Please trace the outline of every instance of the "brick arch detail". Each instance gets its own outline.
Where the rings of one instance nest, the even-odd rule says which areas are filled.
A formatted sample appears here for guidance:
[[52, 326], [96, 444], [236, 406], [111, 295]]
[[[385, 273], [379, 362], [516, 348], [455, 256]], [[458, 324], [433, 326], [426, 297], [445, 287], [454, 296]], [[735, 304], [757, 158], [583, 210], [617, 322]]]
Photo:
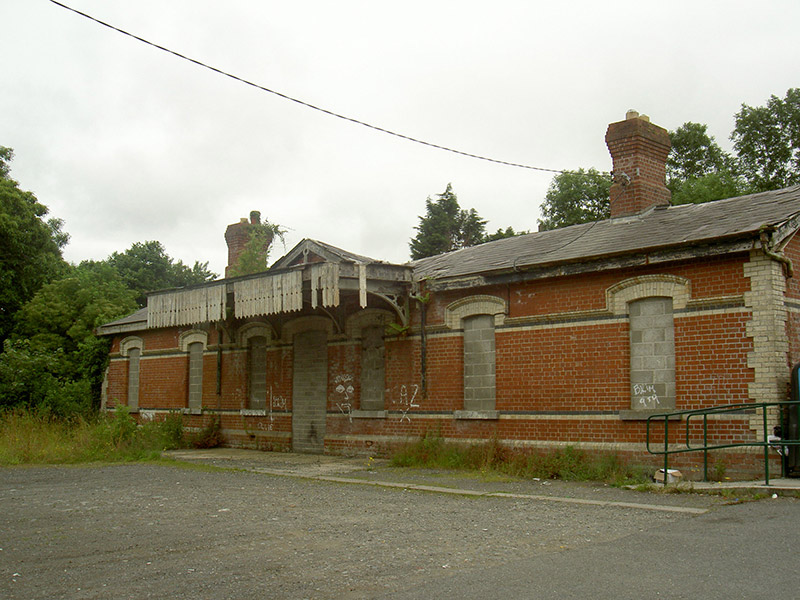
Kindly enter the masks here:
[[496, 296], [484, 295], [474, 295], [454, 301], [445, 308], [445, 325], [450, 329], [458, 329], [462, 328], [462, 320], [467, 317], [485, 314], [494, 316], [495, 327], [501, 326], [505, 321], [507, 313], [507, 306], [505, 300]]
[[251, 323], [247, 323], [238, 330], [236, 335], [237, 345], [240, 347], [246, 347], [248, 343], [248, 340], [254, 337], [265, 337], [268, 344], [272, 342], [274, 338], [273, 330], [270, 324], [259, 322], [253, 322]]
[[349, 338], [359, 338], [363, 329], [372, 326], [386, 327], [391, 323], [395, 321], [395, 315], [391, 312], [387, 310], [376, 308], [366, 308], [348, 317], [345, 326], [345, 332]]
[[203, 345], [203, 349], [206, 350], [207, 346], [208, 335], [207, 332], [201, 330], [193, 329], [181, 333], [178, 342], [179, 347], [182, 352], [188, 352], [190, 344], [199, 342]]
[[606, 289], [606, 301], [608, 311], [615, 315], [628, 315], [628, 302], [649, 297], [671, 297], [673, 301], [673, 310], [685, 309], [691, 297], [691, 281], [679, 276], [664, 274], [655, 274], [653, 275], [644, 275], [626, 279]]
[[292, 343], [295, 335], [310, 330], [323, 330], [327, 332], [329, 338], [334, 335], [334, 322], [329, 318], [321, 316], [306, 316], [294, 319], [288, 322], [283, 326], [281, 338], [285, 343]]
[[140, 353], [143, 353], [144, 348], [144, 344], [143, 339], [137, 336], [128, 336], [121, 340], [120, 345], [120, 354], [125, 357], [128, 357], [131, 349], [136, 348], [140, 349]]

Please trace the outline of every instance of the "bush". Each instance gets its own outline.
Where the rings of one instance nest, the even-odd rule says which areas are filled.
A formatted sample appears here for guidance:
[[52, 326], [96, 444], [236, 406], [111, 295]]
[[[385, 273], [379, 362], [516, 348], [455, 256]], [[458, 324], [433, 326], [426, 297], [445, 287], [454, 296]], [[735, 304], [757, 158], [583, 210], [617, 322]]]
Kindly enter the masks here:
[[180, 413], [172, 412], [167, 415], [165, 419], [157, 424], [157, 427], [162, 436], [163, 443], [165, 450], [179, 448], [185, 446], [184, 435], [183, 419]]
[[52, 351], [26, 340], [11, 341], [6, 340], [0, 356], [0, 408], [17, 407], [53, 415], [57, 417], [67, 417], [77, 415], [86, 416], [90, 414], [92, 403], [92, 395], [91, 382], [87, 379], [72, 380], [65, 376], [63, 372], [68, 361], [63, 351], [59, 349]]
[[51, 412], [55, 415], [62, 417], [67, 417], [73, 415], [88, 415], [91, 411], [92, 401], [91, 382], [87, 380], [63, 382], [46, 394], [38, 409]]

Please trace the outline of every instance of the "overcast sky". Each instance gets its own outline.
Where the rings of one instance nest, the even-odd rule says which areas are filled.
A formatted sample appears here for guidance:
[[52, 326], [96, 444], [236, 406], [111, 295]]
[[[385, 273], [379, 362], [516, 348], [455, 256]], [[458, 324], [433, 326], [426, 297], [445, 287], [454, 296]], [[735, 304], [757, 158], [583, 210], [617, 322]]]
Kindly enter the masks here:
[[[146, 39], [259, 84], [325, 108], [403, 134], [467, 152], [549, 169], [611, 168], [604, 140], [606, 126], [634, 108], [669, 130], [689, 121], [704, 123], [725, 149], [740, 104], [759, 105], [800, 85], [800, 1], [555, 1], [348, 1], [64, 0], [65, 4]], [[0, 7], [4, 56], [0, 64], [0, 145], [15, 149], [12, 176], [64, 221], [71, 238], [64, 255], [68, 260], [101, 259], [138, 241], [160, 240], [170, 255], [190, 265], [197, 259], [221, 274], [226, 263], [225, 227], [257, 208], [266, 219], [288, 228], [287, 250], [306, 236], [382, 260], [405, 262], [426, 197], [441, 193], [450, 181], [463, 208], [475, 208], [493, 231], [502, 226], [533, 230], [552, 174], [493, 164], [425, 147], [340, 120], [228, 79], [101, 26], [45, 0], [1, 0]], [[285, 250], [278, 243], [270, 258], [275, 261]]]

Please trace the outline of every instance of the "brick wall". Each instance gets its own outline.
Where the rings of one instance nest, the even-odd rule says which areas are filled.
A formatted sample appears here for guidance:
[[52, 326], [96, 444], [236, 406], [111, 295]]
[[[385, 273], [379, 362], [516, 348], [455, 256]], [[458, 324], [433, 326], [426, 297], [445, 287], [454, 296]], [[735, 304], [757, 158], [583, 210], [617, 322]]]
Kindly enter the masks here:
[[[412, 436], [434, 430], [451, 439], [502, 439], [523, 448], [551, 448], [570, 443], [592, 451], [615, 451], [651, 461], [644, 448], [645, 421], [621, 417], [630, 409], [630, 329], [626, 303], [643, 290], [672, 290], [674, 301], [675, 406], [677, 410], [751, 401], [785, 394], [786, 352], [799, 359], [798, 322], [800, 287], [793, 279], [786, 285], [787, 309], [782, 309], [782, 290], [776, 305], [774, 288], [781, 287], [780, 265], [756, 253], [596, 273], [461, 291], [433, 293], [427, 307], [426, 365], [423, 377], [418, 305], [413, 303], [409, 334], [385, 337], [384, 412], [372, 405], [365, 415], [361, 401], [362, 342], [359, 338], [337, 333], [327, 339], [324, 411], [324, 451], [360, 450], [374, 452]], [[268, 394], [266, 410], [249, 415], [239, 412], [247, 406], [247, 350], [226, 341], [221, 362], [221, 395], [217, 395], [217, 333], [211, 328], [203, 361], [203, 415], [186, 415], [188, 426], [199, 427], [220, 407], [225, 437], [233, 444], [264, 448], [286, 448], [292, 445], [293, 390], [298, 383], [291, 341], [276, 339], [269, 343], [266, 359]], [[473, 305], [492, 312], [501, 306], [506, 314], [495, 315], [495, 418], [467, 418], [457, 412], [465, 410], [464, 333], [460, 304], [468, 294], [483, 297]], [[167, 410], [187, 407], [188, 355], [177, 348], [181, 329], [144, 331], [139, 403], [142, 410]], [[752, 415], [728, 415], [711, 420], [710, 435], [730, 440], [756, 439], [758, 432]], [[119, 355], [120, 339], [114, 339], [109, 370], [108, 405], [126, 402], [127, 359]], [[792, 241], [786, 253], [800, 260], [800, 245]], [[693, 423], [690, 436], [699, 441], [702, 432]], [[677, 428], [672, 430], [670, 443], [679, 442]], [[622, 290], [616, 297], [608, 290]]]
[[629, 407], [627, 376], [629, 357], [626, 326], [617, 323], [607, 325], [593, 324], [581, 326], [545, 326], [501, 330], [497, 335], [497, 409], [503, 411], [544, 411], [551, 412], [572, 411], [579, 412], [606, 410], [621, 410]]

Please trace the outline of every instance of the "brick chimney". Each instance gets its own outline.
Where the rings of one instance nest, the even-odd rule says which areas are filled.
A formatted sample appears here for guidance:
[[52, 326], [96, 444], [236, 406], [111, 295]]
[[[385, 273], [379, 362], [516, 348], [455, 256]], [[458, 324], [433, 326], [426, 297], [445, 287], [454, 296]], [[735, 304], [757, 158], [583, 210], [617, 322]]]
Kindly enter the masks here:
[[[249, 222], [247, 218], [241, 218], [239, 223], [232, 224], [227, 227], [224, 235], [228, 248], [228, 263], [225, 270], [225, 277], [228, 277], [232, 268], [238, 261], [241, 255], [250, 239], [251, 228], [255, 225], [260, 224], [260, 211], [251, 211]], [[270, 234], [263, 248], [264, 261], [264, 270], [266, 270], [266, 259], [267, 251], [272, 240], [272, 236]]]
[[651, 123], [648, 117], [630, 109], [626, 115], [626, 120], [609, 124], [605, 139], [612, 158], [613, 181], [610, 191], [611, 218], [637, 214], [655, 206], [669, 206], [672, 194], [666, 186], [666, 161], [671, 145], [668, 131]]

